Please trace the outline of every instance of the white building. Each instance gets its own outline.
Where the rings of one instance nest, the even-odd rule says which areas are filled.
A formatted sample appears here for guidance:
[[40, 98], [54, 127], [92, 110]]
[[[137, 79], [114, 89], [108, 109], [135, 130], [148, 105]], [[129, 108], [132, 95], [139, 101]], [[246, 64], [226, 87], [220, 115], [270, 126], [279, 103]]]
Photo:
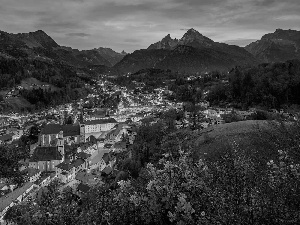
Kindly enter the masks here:
[[112, 129], [118, 122], [114, 119], [113, 118], [109, 118], [107, 119], [103, 119], [95, 120], [85, 121], [85, 132], [86, 136], [87, 134], [98, 133], [102, 131], [108, 131]]

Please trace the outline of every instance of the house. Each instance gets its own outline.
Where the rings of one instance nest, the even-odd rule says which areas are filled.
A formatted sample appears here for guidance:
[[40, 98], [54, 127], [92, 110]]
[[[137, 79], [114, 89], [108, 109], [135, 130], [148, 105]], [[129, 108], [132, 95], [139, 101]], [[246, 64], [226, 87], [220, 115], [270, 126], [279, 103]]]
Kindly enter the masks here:
[[75, 179], [77, 172], [81, 170], [85, 170], [89, 168], [89, 159], [91, 155], [83, 152], [79, 152], [81, 153], [78, 153], [73, 157], [69, 160], [67, 160], [61, 163], [56, 166], [56, 175], [63, 183], [67, 183]]
[[106, 166], [107, 165], [104, 159], [103, 158], [103, 157], [105, 153], [109, 153], [110, 151], [110, 149], [104, 149], [102, 150], [98, 150], [98, 152], [90, 161], [90, 169], [94, 170], [98, 170], [102, 171]]
[[56, 166], [61, 163], [64, 159], [64, 147], [58, 147], [37, 147], [34, 151], [33, 155], [30, 157], [29, 162], [29, 167], [32, 168], [38, 169], [41, 171], [55, 171]]
[[247, 119], [251, 117], [253, 114], [253, 112], [249, 111], [236, 111], [237, 115], [241, 116], [243, 119]]
[[60, 137], [63, 139], [64, 143], [70, 144], [71, 143], [75, 143], [77, 144], [81, 142], [84, 142], [84, 125], [82, 124], [75, 125], [69, 124], [64, 125], [56, 124], [47, 124], [41, 131], [41, 132], [39, 136], [39, 140], [40, 146], [55, 146], [58, 138]]
[[101, 183], [101, 179], [96, 177], [96, 176], [92, 174], [85, 171], [79, 171], [76, 176], [75, 179], [81, 183], [84, 184], [88, 185], [92, 185], [99, 184], [100, 181]]
[[202, 112], [206, 115], [206, 118], [215, 117], [220, 117], [220, 114], [215, 110], [211, 109], [207, 109]]

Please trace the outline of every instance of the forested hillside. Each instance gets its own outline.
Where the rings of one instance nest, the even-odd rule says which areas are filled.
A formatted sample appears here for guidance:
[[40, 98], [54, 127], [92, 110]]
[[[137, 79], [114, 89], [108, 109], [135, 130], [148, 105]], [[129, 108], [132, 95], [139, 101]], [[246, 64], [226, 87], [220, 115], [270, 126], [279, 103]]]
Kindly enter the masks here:
[[291, 60], [284, 63], [270, 63], [262, 64], [256, 67], [246, 68], [241, 68], [237, 67], [230, 72], [229, 77], [229, 83], [218, 83], [211, 88], [207, 97], [210, 101], [215, 103], [226, 102], [235, 103], [241, 106], [250, 106], [259, 105], [271, 108], [278, 108], [285, 105], [300, 104], [300, 60]]
[[[85, 83], [90, 82], [91, 78], [89, 75], [83, 76], [78, 76], [76, 69], [61, 62], [57, 61], [48, 61], [35, 59], [21, 58], [17, 59], [13, 58], [6, 58], [0, 57], [0, 89], [9, 91], [14, 90], [17, 96], [25, 98], [29, 102], [35, 105], [33, 109], [38, 109], [48, 106], [64, 103], [74, 99], [74, 100], [86, 94], [84, 87]], [[51, 88], [34, 88], [30, 89], [20, 88], [16, 91], [15, 87], [21, 84], [21, 81], [31, 77], [35, 78], [38, 80], [52, 85], [56, 87], [55, 89]], [[5, 106], [5, 103], [2, 103], [2, 109], [10, 109]], [[24, 109], [27, 110], [33, 110], [31, 109]]]

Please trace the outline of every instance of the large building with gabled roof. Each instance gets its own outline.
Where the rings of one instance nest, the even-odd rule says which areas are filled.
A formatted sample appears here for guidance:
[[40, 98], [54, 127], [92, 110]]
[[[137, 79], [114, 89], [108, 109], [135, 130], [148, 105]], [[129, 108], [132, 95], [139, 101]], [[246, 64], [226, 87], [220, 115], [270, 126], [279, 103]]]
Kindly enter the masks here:
[[56, 170], [56, 166], [62, 162], [64, 158], [64, 151], [57, 146], [53, 147], [44, 147], [38, 146], [34, 151], [34, 152], [29, 161], [29, 167], [32, 168], [37, 169], [41, 171], [54, 171]]
[[42, 130], [39, 136], [39, 140], [40, 146], [55, 146], [57, 145], [57, 141], [59, 134], [61, 134], [63, 138], [64, 143], [75, 143], [77, 144], [81, 142], [84, 142], [84, 124], [76, 124], [78, 125], [68, 124], [63, 125], [57, 124], [47, 124]]

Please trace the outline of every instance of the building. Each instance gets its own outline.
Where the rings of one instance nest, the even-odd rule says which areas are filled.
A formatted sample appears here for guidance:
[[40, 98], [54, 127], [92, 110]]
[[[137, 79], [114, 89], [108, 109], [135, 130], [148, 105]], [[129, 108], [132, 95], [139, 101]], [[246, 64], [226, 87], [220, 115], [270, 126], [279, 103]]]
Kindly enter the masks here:
[[89, 160], [91, 155], [83, 152], [80, 152], [70, 158], [70, 160], [67, 160], [61, 163], [56, 166], [56, 175], [63, 183], [67, 183], [74, 180], [78, 171], [83, 170], [85, 170], [89, 168]]
[[84, 126], [85, 124], [85, 138], [86, 138], [91, 135], [93, 135], [96, 137], [95, 133], [98, 133], [111, 130], [118, 122], [114, 119], [113, 118], [109, 118], [107, 119], [103, 119], [95, 120], [85, 121]]
[[98, 150], [98, 152], [92, 159], [91, 157], [90, 164], [90, 169], [95, 170], [97, 170], [102, 171], [107, 165], [104, 159], [103, 158], [104, 154], [108, 153], [112, 150], [108, 149], [104, 149], [102, 150]]
[[47, 124], [42, 130], [40, 135], [39, 136], [39, 142], [40, 146], [56, 146], [57, 139], [58, 139], [60, 135], [63, 139], [64, 143], [68, 144], [75, 143], [77, 144], [81, 142], [84, 142], [84, 124], [73, 125], [71, 124], [62, 125], [58, 124]]
[[34, 152], [29, 161], [29, 168], [33, 168], [37, 169], [41, 171], [54, 171], [56, 170], [56, 166], [62, 162], [64, 158], [64, 147], [62, 146], [58, 146], [56, 147], [37, 147]]

